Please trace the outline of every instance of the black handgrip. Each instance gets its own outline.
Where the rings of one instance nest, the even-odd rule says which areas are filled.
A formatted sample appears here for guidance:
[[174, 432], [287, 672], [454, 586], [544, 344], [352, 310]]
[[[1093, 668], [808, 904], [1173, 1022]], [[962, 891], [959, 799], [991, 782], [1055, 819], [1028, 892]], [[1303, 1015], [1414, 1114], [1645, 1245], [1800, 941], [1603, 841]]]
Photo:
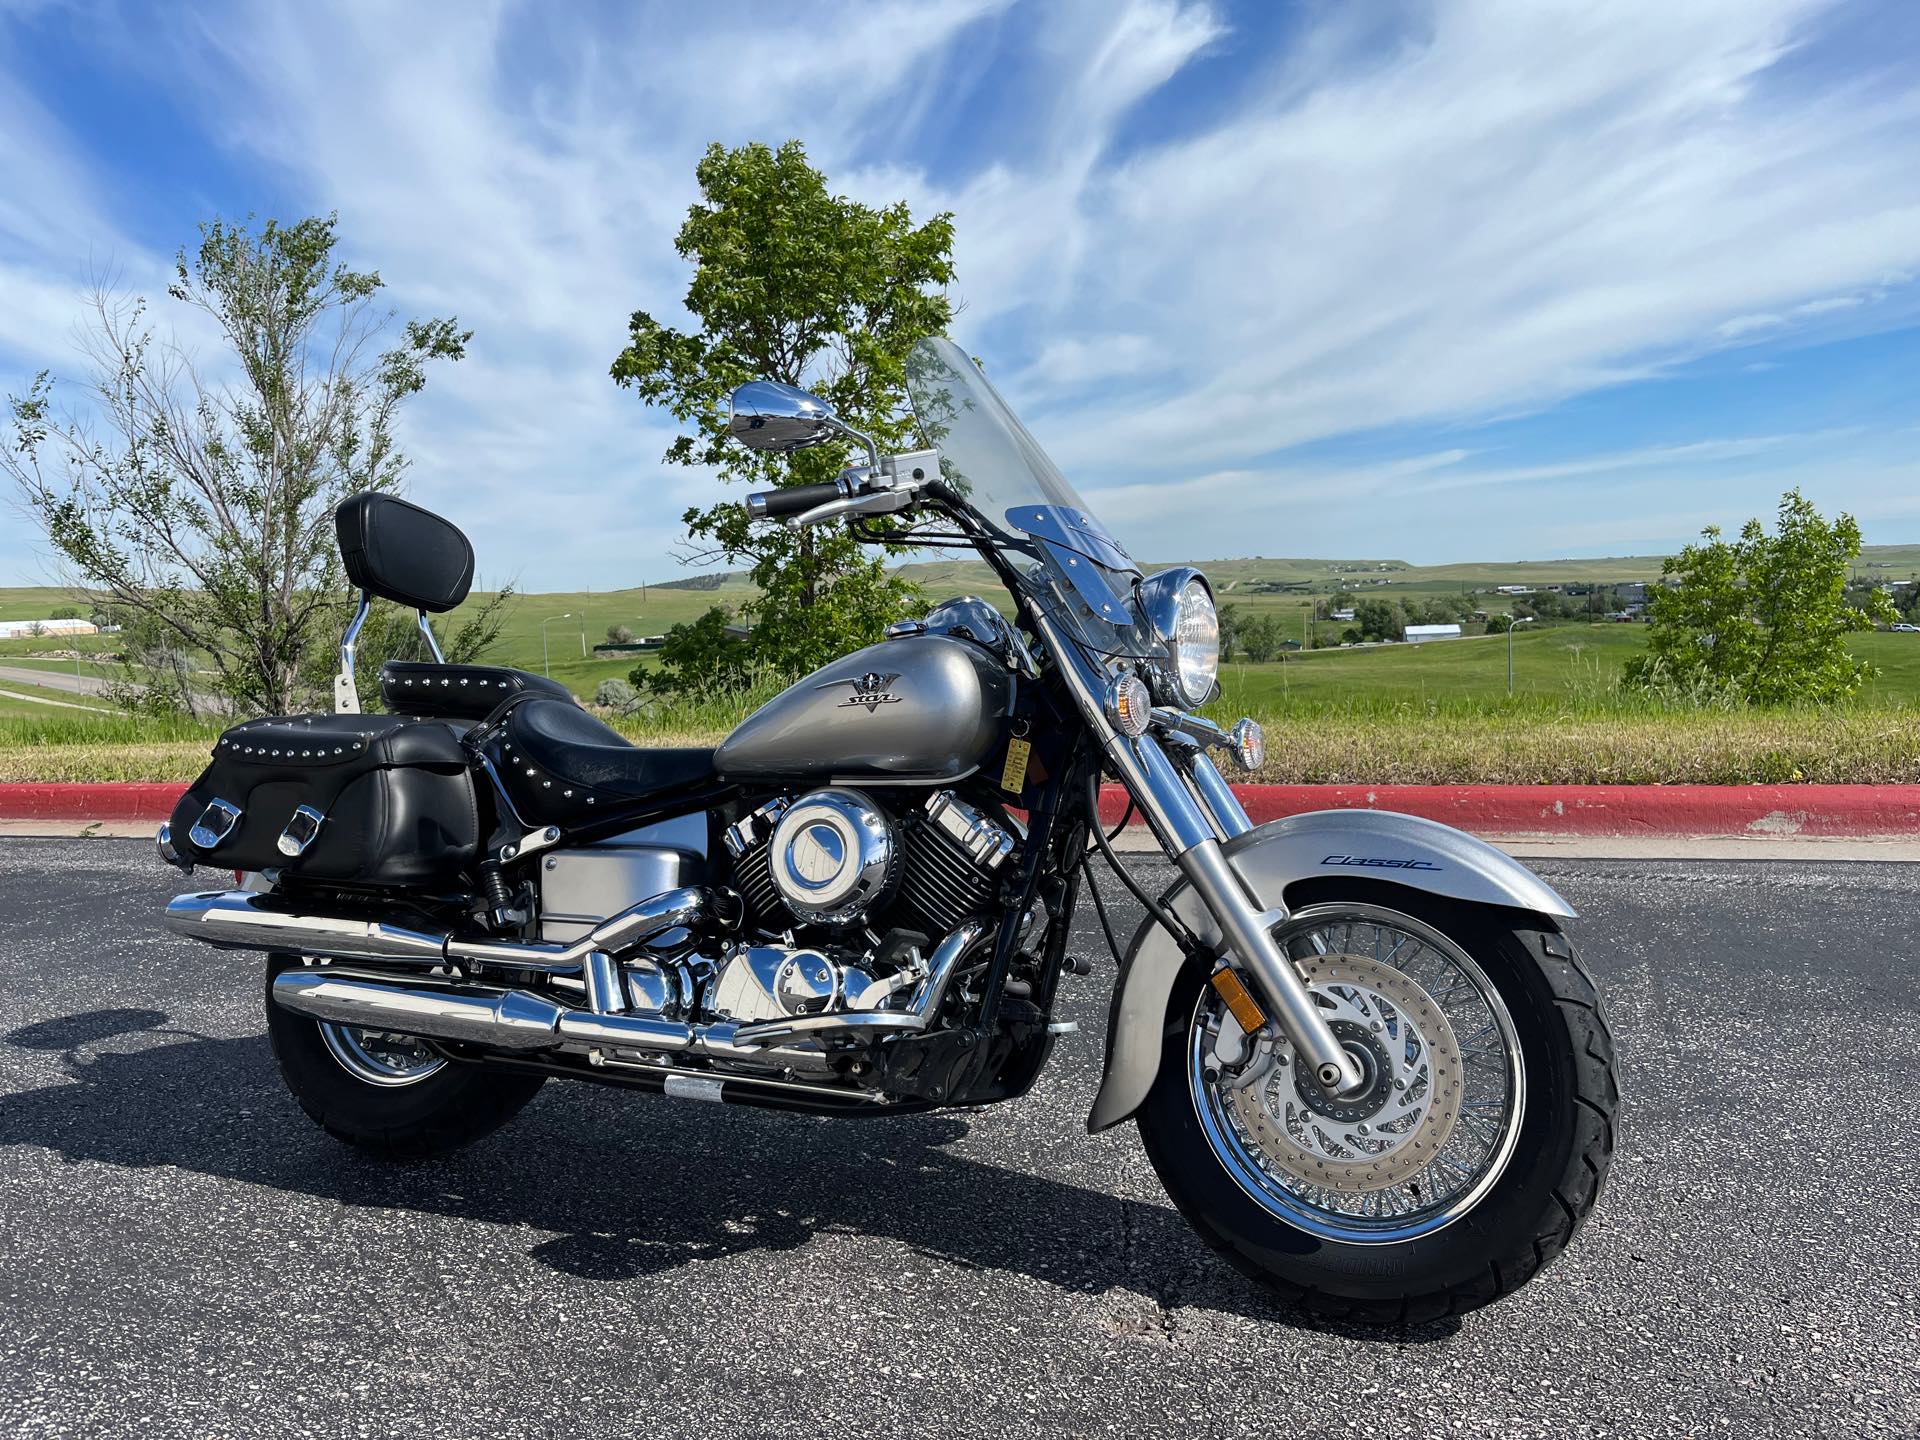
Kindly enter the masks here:
[[770, 491], [752, 493], [747, 500], [750, 515], [757, 519], [773, 519], [801, 513], [838, 498], [842, 493], [837, 483], [831, 481], [802, 485], [781, 487]]

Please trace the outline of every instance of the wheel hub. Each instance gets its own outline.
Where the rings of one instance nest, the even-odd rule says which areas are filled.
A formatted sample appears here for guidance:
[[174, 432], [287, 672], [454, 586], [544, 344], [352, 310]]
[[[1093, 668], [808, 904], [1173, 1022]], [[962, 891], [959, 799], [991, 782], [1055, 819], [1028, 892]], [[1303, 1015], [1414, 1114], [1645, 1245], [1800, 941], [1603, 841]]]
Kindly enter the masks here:
[[337, 1062], [352, 1076], [366, 1083], [393, 1089], [417, 1083], [442, 1069], [448, 1062], [418, 1038], [323, 1022], [318, 1026], [324, 1043]]
[[1461, 1111], [1465, 1075], [1459, 1047], [1447, 1018], [1423, 988], [1406, 973], [1366, 956], [1330, 953], [1299, 960], [1302, 976], [1335, 1034], [1361, 1064], [1368, 1081], [1356, 1095], [1336, 1098], [1320, 1086], [1300, 1060], [1272, 1071], [1262, 1082], [1229, 1092], [1228, 1105], [1265, 1159], [1293, 1180], [1348, 1193], [1379, 1191], [1398, 1185], [1430, 1164], [1450, 1140]]
[[1310, 1109], [1335, 1121], [1350, 1123], [1368, 1120], [1381, 1111], [1393, 1094], [1394, 1070], [1383, 1044], [1361, 1025], [1349, 1020], [1332, 1021], [1329, 1028], [1360, 1066], [1364, 1080], [1363, 1087], [1353, 1096], [1337, 1097], [1318, 1082], [1303, 1058], [1296, 1056], [1293, 1067], [1294, 1081], [1301, 1101]]

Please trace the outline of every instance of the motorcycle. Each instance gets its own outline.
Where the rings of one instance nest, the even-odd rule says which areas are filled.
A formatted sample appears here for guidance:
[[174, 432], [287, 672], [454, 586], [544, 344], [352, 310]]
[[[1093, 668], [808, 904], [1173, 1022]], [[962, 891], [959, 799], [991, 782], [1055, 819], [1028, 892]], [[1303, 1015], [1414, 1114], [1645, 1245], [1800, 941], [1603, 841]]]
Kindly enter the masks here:
[[[777, 454], [838, 442], [857, 460], [832, 483], [781, 486], [747, 499], [753, 517], [795, 527], [842, 523], [867, 541], [973, 549], [1008, 592], [1013, 619], [979, 598], [953, 599], [799, 681], [751, 715], [716, 749], [636, 748], [542, 676], [442, 660], [429, 619], [466, 598], [474, 553], [451, 523], [394, 497], [368, 493], [340, 507], [335, 528], [361, 606], [343, 641], [334, 713], [253, 720], [229, 730], [157, 839], [164, 860], [235, 871], [236, 887], [178, 895], [165, 925], [210, 945], [267, 952], [266, 1022], [282, 1076], [307, 1115], [341, 1141], [389, 1156], [425, 1156], [472, 1142], [509, 1120], [549, 1078], [581, 1078], [691, 1099], [849, 1118], [1008, 1102], [1032, 1087], [1067, 1026], [1054, 1018], [1062, 978], [1090, 971], [1067, 947], [1083, 887], [1119, 963], [1091, 1132], [1133, 1121], [1169, 1197], [1207, 1245], [1301, 1309], [1381, 1324], [1467, 1310], [1517, 1289], [1569, 1242], [1601, 1194], [1617, 1101], [1611, 1042], [1594, 984], [1562, 928], [1574, 912], [1552, 888], [1497, 849], [1436, 823], [1395, 813], [1333, 810], [1253, 826], [1214, 757], [1252, 773], [1263, 764], [1264, 736], [1251, 719], [1223, 728], [1199, 713], [1218, 693], [1219, 621], [1208, 578], [1189, 567], [1146, 576], [1076, 494], [974, 363], [949, 339], [915, 349], [906, 386], [925, 449], [887, 456], [807, 391], [764, 381], [734, 391], [729, 428], [743, 445]], [[387, 662], [378, 675], [383, 713], [361, 713], [354, 642], [374, 596], [416, 609], [432, 660]], [[1163, 894], [1147, 891], [1116, 856], [1098, 807], [1110, 776], [1180, 876]], [[1091, 867], [1097, 857], [1146, 911], [1120, 945]]]

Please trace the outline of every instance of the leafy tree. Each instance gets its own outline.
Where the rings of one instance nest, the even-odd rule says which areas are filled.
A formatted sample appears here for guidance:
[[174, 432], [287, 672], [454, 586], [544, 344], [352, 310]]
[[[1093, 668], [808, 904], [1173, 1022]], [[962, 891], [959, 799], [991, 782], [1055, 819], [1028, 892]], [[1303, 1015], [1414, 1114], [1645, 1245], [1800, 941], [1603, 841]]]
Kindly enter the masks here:
[[1280, 648], [1281, 628], [1276, 618], [1269, 614], [1254, 614], [1242, 622], [1240, 629], [1241, 643], [1249, 659], [1257, 663], [1264, 663], [1271, 660]]
[[1222, 663], [1232, 662], [1241, 646], [1239, 627], [1244, 623], [1237, 604], [1229, 602], [1218, 605], [1220, 657]]
[[59, 620], [79, 618], [80, 612], [75, 606], [63, 606], [53, 609], [50, 613], [49, 619]]
[[329, 652], [349, 606], [330, 519], [336, 504], [357, 491], [397, 489], [406, 465], [393, 429], [400, 406], [423, 387], [430, 361], [459, 359], [470, 336], [450, 318], [407, 322], [390, 349], [377, 348], [393, 314], [376, 307], [381, 278], [336, 260], [336, 220], [328, 217], [250, 227], [216, 220], [202, 226], [198, 249], [179, 252], [170, 298], [213, 322], [232, 364], [204, 371], [180, 341], [155, 337], [144, 302], [103, 291], [93, 296], [87, 418], [56, 414], [46, 372], [10, 402], [13, 432], [0, 460], [74, 586], [112, 607], [135, 634], [127, 649], [160, 695], [193, 709], [200, 689], [250, 712], [290, 712], [310, 692], [317, 653]]
[[634, 637], [634, 633], [631, 628], [623, 624], [616, 623], [608, 626], [606, 633], [608, 643], [616, 645], [632, 644]]
[[[879, 210], [834, 194], [795, 140], [774, 150], [762, 144], [709, 148], [695, 171], [703, 198], [691, 208], [675, 243], [695, 271], [684, 302], [697, 328], [676, 331], [642, 310], [631, 317], [629, 343], [611, 366], [614, 381], [669, 411], [685, 428], [665, 454], [666, 463], [714, 468], [724, 479], [765, 487], [832, 480], [849, 461], [849, 446], [838, 442], [785, 457], [751, 453], [729, 439], [727, 398], [733, 387], [758, 377], [800, 385], [823, 397], [847, 423], [889, 448], [909, 441], [913, 424], [904, 403], [905, 361], [914, 343], [945, 328], [953, 311], [941, 288], [952, 278], [952, 223], [944, 213], [916, 227], [903, 201]], [[886, 569], [886, 561], [841, 531], [752, 523], [739, 503], [685, 511], [694, 558], [746, 564], [760, 595], [742, 607], [753, 633], [726, 666], [793, 675], [877, 637], [913, 596], [913, 587]], [[651, 686], [708, 693], [712, 611], [664, 652]]]
[[1377, 598], [1360, 599], [1355, 605], [1355, 624], [1362, 639], [1382, 641], [1401, 640], [1404, 635], [1404, 625], [1399, 607], [1393, 601]]
[[1504, 634], [1512, 628], [1514, 617], [1508, 614], [1490, 614], [1486, 623], [1486, 634]]
[[757, 669], [748, 643], [728, 632], [732, 619], [725, 607], [715, 605], [694, 621], [674, 625], [667, 633], [660, 651], [661, 668], [635, 666], [628, 678], [637, 691], [687, 695], [699, 699], [735, 695], [749, 684]]
[[1862, 548], [1859, 527], [1849, 514], [1827, 522], [1796, 488], [1781, 497], [1774, 532], [1769, 535], [1758, 518], [1747, 521], [1737, 540], [1725, 541], [1718, 527], [1706, 527], [1702, 540], [1663, 562], [1663, 574], [1671, 582], [1649, 596], [1648, 652], [1628, 663], [1627, 680], [1643, 687], [1719, 688], [1765, 706], [1799, 700], [1826, 703], [1847, 698], [1876, 670], [1848, 652], [1844, 636], [1894, 619], [1894, 607], [1882, 591], [1869, 591], [1859, 608], [1845, 601], [1848, 568]]

